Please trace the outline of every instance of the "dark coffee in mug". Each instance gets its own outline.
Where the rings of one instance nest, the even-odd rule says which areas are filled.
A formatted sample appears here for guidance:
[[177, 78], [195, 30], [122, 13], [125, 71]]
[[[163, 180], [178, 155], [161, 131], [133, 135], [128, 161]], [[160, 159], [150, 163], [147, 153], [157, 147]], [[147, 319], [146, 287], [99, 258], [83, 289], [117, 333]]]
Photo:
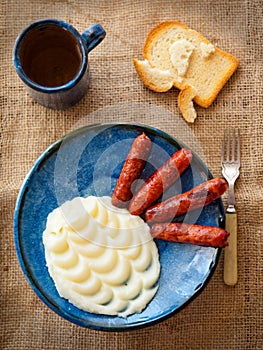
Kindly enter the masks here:
[[79, 71], [81, 66], [82, 58], [80, 46], [77, 40], [70, 32], [63, 28], [52, 25], [46, 25], [38, 28], [33, 31], [29, 32], [22, 42], [20, 53], [21, 66], [27, 76], [34, 82], [42, 86], [53, 87], [61, 86], [67, 83], [75, 77]]
[[29, 95], [37, 102], [45, 107], [59, 110], [68, 108], [74, 105], [82, 99], [88, 91], [90, 78], [90, 73], [88, 59], [88, 54], [104, 39], [106, 32], [100, 24], [94, 24], [90, 26], [81, 34], [70, 24], [60, 19], [52, 18], [45, 18], [34, 21], [21, 31], [15, 41], [12, 56], [15, 69], [19, 77], [24, 84]]

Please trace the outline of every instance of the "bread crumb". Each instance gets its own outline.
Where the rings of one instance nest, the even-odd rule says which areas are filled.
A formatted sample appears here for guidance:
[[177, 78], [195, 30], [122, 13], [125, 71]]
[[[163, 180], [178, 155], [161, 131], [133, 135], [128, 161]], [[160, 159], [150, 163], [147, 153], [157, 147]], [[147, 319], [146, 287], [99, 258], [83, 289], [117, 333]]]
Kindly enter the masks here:
[[195, 48], [195, 46], [187, 40], [186, 39], [182, 39], [177, 41], [172, 45], [170, 46], [169, 51], [170, 55], [170, 59], [178, 74], [178, 81], [181, 82], [188, 68], [189, 64], [189, 60], [192, 53]]
[[207, 44], [203, 42], [201, 42], [200, 45], [200, 47], [203, 59], [204, 58], [208, 58], [210, 55], [210, 54], [215, 52], [215, 48], [211, 43]]

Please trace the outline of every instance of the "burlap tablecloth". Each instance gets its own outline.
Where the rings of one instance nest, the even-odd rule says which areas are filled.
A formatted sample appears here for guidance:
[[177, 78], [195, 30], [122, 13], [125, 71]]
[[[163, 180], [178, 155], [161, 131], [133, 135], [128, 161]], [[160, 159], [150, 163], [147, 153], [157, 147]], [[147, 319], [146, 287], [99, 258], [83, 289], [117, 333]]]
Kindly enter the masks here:
[[[262, 349], [263, 319], [262, 275], [263, 241], [263, 183], [262, 81], [262, 0], [227, 1], [197, 1], [193, 0], [177, 1], [137, 1], [73, 1], [39, 0], [33, 1], [3, 0], [1, 4], [1, 176], [0, 184], [1, 216], [0, 240], [1, 244], [1, 308], [0, 349], [194, 349]], [[242, 139], [241, 159], [242, 163], [241, 173], [236, 186], [238, 217], [238, 243], [239, 277], [238, 284], [234, 287], [225, 286], [222, 279], [223, 269], [223, 254], [213, 276], [206, 288], [188, 307], [175, 316], [157, 325], [140, 330], [122, 333], [107, 333], [83, 328], [66, 321], [47, 308], [32, 291], [22, 273], [16, 256], [13, 237], [13, 211], [19, 189], [25, 176], [39, 155], [52, 143], [63, 135], [83, 124], [90, 124], [102, 121], [134, 121], [155, 126], [178, 138], [177, 121], [181, 118], [177, 104], [178, 91], [174, 89], [164, 94], [152, 92], [145, 88], [137, 77], [132, 61], [133, 57], [142, 58], [142, 49], [147, 32], [159, 22], [171, 19], [179, 20], [200, 32], [215, 44], [238, 57], [240, 61], [240, 66], [209, 109], [196, 108], [199, 116], [194, 125], [188, 126], [203, 150], [207, 165], [215, 176], [221, 176], [220, 159], [220, 149], [224, 129], [231, 126], [240, 128]], [[48, 110], [32, 101], [28, 96], [12, 65], [12, 50], [15, 38], [22, 29], [32, 21], [44, 17], [54, 17], [69, 21], [81, 32], [93, 23], [100, 23], [108, 33], [105, 40], [89, 55], [92, 79], [89, 93], [79, 104], [65, 111]], [[169, 111], [173, 116], [168, 118], [151, 115], [138, 115], [133, 113], [132, 103], [156, 105]], [[122, 115], [92, 113], [101, 108], [122, 103], [129, 103]]]

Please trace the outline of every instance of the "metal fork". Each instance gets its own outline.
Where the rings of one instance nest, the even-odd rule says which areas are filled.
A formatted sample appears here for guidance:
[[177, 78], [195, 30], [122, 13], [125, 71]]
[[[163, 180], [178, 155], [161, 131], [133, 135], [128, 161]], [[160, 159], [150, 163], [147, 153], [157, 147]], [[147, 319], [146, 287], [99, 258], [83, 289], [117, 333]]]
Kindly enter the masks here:
[[221, 159], [222, 173], [224, 177], [227, 181], [229, 186], [228, 191], [228, 206], [226, 212], [226, 231], [230, 232], [229, 240], [229, 244], [224, 250], [224, 281], [226, 285], [234, 286], [237, 282], [238, 277], [237, 268], [237, 213], [235, 207], [235, 202], [234, 185], [236, 180], [239, 176], [240, 160], [240, 132], [238, 128], [237, 137], [235, 130], [231, 133], [229, 131], [225, 131], [222, 146]]

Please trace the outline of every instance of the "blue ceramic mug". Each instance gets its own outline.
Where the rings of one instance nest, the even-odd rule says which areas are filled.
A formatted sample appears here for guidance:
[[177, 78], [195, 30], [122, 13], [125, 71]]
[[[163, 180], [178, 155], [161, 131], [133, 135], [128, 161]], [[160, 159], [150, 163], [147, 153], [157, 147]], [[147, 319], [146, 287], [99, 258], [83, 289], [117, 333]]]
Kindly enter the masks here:
[[16, 71], [18, 75], [25, 84], [28, 91], [32, 98], [45, 107], [56, 109], [65, 109], [77, 103], [87, 92], [89, 85], [89, 74], [88, 53], [100, 43], [104, 39], [106, 32], [98, 23], [91, 26], [81, 34], [70, 24], [61, 20], [55, 19], [42, 19], [32, 23], [20, 33], [15, 43], [13, 53], [13, 60]]

